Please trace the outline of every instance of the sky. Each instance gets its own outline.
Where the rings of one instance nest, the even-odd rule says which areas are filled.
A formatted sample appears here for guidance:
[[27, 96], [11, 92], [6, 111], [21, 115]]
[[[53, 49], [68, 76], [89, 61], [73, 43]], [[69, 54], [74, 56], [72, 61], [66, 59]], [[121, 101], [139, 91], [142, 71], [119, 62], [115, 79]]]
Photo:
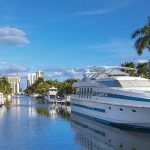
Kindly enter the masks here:
[[39, 69], [45, 71], [47, 78], [51, 78], [54, 79], [59, 78], [63, 79], [77, 76], [77, 72], [89, 66], [106, 66], [119, 65], [126, 61], [130, 61], [145, 60], [149, 59], [150, 54], [146, 49], [142, 55], [143, 56], [138, 56], [133, 45], [135, 40], [131, 39], [131, 33], [146, 24], [147, 18], [150, 14], [150, 0], [107, 0], [103, 1], [97, 0], [1, 0], [0, 3], [0, 75], [17, 74], [23, 77], [25, 77], [27, 73], [34, 72]]

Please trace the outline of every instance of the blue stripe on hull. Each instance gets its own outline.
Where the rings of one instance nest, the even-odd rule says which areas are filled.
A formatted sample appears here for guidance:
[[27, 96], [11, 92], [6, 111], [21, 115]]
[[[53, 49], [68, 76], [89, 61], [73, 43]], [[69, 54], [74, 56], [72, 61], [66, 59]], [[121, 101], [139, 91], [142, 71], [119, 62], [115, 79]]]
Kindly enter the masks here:
[[92, 107], [78, 104], [71, 103], [72, 106], [74, 106], [87, 109], [91, 110], [105, 113], [105, 109], [97, 108]]
[[150, 102], [150, 99], [141, 98], [128, 96], [115, 94], [107, 93], [106, 93], [104, 97], [114, 98], [119, 99], [127, 100], [138, 101], [146, 102]]
[[123, 100], [137, 101], [148, 102], [150, 102], [150, 99], [135, 97], [129, 96], [116, 94], [101, 92], [97, 92], [100, 94], [96, 96], [101, 97], [106, 97], [110, 98], [114, 99], [112, 98]]
[[86, 114], [81, 113], [71, 110], [72, 114], [76, 114], [80, 116], [82, 116], [89, 119], [97, 122], [100, 123], [104, 124], [108, 126], [112, 126], [125, 129], [125, 128], [130, 129], [130, 128], [132, 129], [139, 130], [137, 129], [144, 130], [148, 130], [150, 133], [150, 127], [141, 126], [128, 124], [119, 123], [115, 123], [110, 121], [105, 120], [93, 117]]

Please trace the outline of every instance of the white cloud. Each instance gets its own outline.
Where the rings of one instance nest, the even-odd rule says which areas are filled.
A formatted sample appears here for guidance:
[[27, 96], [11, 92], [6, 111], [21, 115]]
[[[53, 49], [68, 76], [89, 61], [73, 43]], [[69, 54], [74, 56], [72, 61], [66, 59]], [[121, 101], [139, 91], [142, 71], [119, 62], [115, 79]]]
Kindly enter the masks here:
[[136, 63], [146, 63], [150, 61], [148, 59], [144, 59], [142, 60], [136, 60]]
[[26, 33], [22, 30], [16, 28], [8, 27], [2, 27], [4, 28], [0, 28], [0, 44], [3, 45], [18, 45], [16, 46], [21, 45], [28, 44], [29, 42], [26, 36]]
[[0, 65], [8, 64], [6, 63], [8, 62], [4, 60], [0, 60]]
[[101, 9], [97, 10], [91, 11], [86, 11], [75, 13], [78, 15], [97, 15], [106, 14], [110, 13], [114, 11], [114, 9]]
[[22, 76], [23, 74], [23, 76], [29, 71], [30, 71], [31, 68], [26, 66], [20, 65], [12, 64], [6, 61], [2, 60], [0, 60], [0, 75], [2, 76], [13, 75], [17, 75]]
[[76, 15], [82, 15], [80, 16], [84, 15], [82, 16], [89, 15], [99, 15], [112, 13], [117, 10], [127, 5], [128, 3], [128, 1], [126, 1], [128, 0], [124, 1], [120, 4], [118, 4], [118, 5], [111, 8], [99, 8], [101, 9], [87, 11], [77, 12]]
[[47, 78], [54, 79], [63, 80], [69, 78], [81, 78], [81, 77], [86, 70], [83, 68], [52, 68], [46, 67], [41, 70], [48, 72], [47, 73]]

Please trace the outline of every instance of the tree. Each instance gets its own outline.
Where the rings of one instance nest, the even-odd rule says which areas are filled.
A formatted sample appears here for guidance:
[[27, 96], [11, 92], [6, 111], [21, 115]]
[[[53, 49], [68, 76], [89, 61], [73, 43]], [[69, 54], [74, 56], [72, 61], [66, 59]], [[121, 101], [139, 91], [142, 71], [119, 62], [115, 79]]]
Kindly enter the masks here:
[[8, 95], [11, 94], [12, 90], [10, 85], [6, 77], [1, 77], [0, 80], [0, 93], [1, 91], [4, 95]]
[[135, 47], [137, 51], [138, 55], [141, 55], [144, 49], [145, 49], [147, 48], [150, 52], [150, 15], [148, 18], [148, 23], [141, 28], [134, 31], [131, 36], [133, 40], [135, 38], [136, 40], [134, 44]]
[[38, 78], [34, 84], [30, 86], [24, 91], [25, 93], [31, 95], [29, 94], [37, 93], [43, 96], [47, 93], [48, 89], [48, 85], [49, 87], [48, 83], [45, 82], [43, 78]]
[[36, 93], [44, 96], [48, 91], [49, 86], [53, 86], [57, 88], [59, 92], [67, 94], [71, 94], [75, 93], [76, 90], [73, 86], [72, 88], [73, 83], [77, 81], [76, 79], [68, 79], [63, 82], [60, 82], [56, 80], [50, 80], [44, 81], [44, 79], [42, 78], [38, 78], [38, 79], [34, 84], [27, 88], [24, 92], [29, 95], [34, 94], [32, 93]]
[[145, 63], [139, 63], [137, 67], [137, 72], [138, 76], [140, 76], [146, 78], [148, 77], [148, 71], [147, 64]]
[[[129, 68], [129, 69], [121, 69], [121, 71], [123, 71], [129, 74], [130, 76], [136, 76], [136, 72], [135, 72], [135, 64], [133, 62], [125, 62], [124, 64], [121, 64], [122, 67], [126, 67]], [[131, 69], [130, 69], [131, 68]]]
[[72, 88], [73, 83], [77, 82], [77, 80], [75, 79], [68, 79], [64, 81], [61, 85], [61, 91], [66, 94], [73, 94], [77, 91], [76, 90], [73, 86]]
[[43, 83], [38, 84], [35, 90], [35, 93], [37, 93], [43, 96], [46, 95], [47, 91], [48, 93], [48, 89], [49, 85], [45, 82], [41, 82]]

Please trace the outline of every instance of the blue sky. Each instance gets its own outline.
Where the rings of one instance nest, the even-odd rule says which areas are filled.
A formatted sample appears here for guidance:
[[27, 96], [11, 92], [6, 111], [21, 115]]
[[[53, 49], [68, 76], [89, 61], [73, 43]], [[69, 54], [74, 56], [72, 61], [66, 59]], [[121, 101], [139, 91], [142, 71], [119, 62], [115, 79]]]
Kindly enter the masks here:
[[[1, 73], [4, 69], [4, 74], [15, 73], [25, 74], [28, 72], [33, 72], [38, 69], [46, 70], [48, 72], [49, 76], [55, 78], [63, 75], [70, 78], [74, 73], [76, 68], [80, 68], [89, 66], [118, 65], [125, 61], [135, 61], [141, 59], [149, 59], [150, 54], [146, 50], [141, 57], [137, 56], [136, 52], [133, 46], [134, 40], [131, 40], [130, 35], [136, 29], [143, 26], [147, 22], [147, 18], [150, 14], [150, 0], [107, 0], [103, 1], [97, 0], [23, 0], [2, 0], [0, 3], [0, 62]], [[54, 76], [50, 75], [52, 72]]]

